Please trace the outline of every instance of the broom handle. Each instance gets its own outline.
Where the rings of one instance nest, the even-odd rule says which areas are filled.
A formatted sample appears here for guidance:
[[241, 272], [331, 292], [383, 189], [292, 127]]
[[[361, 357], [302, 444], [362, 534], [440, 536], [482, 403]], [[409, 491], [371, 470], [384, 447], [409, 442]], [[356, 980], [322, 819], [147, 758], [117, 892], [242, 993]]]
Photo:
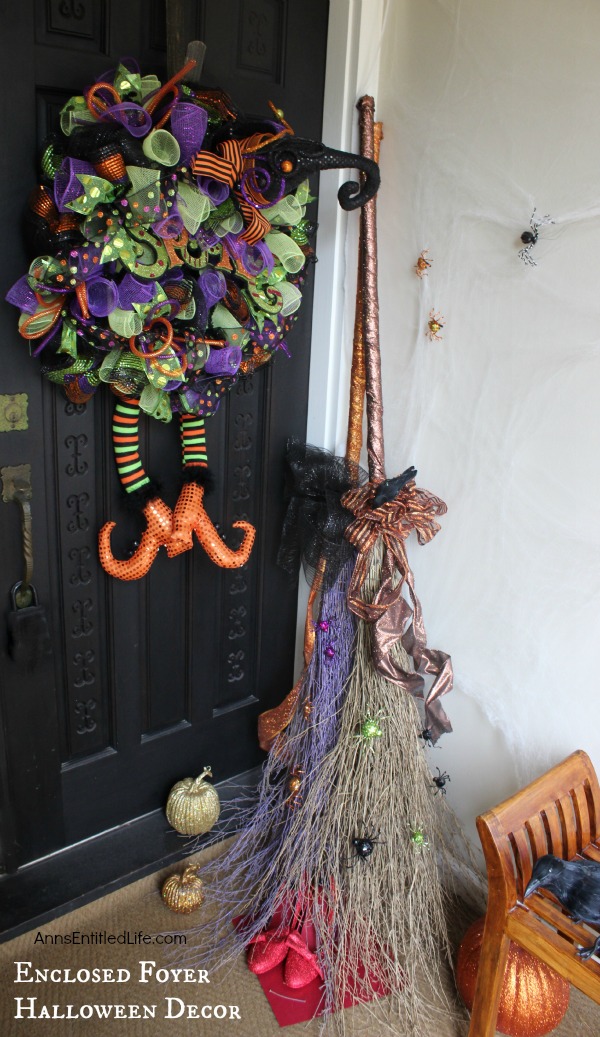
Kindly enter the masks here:
[[[363, 272], [365, 257], [363, 224], [361, 219], [358, 254], [357, 288], [350, 385], [346, 459], [352, 465], [359, 465], [363, 438], [363, 419], [366, 378], [364, 327], [364, 303]], [[313, 618], [316, 598], [320, 592], [324, 576], [325, 562], [321, 558], [312, 582], [307, 604], [304, 634], [304, 659], [307, 664], [314, 646], [315, 634]], [[382, 122], [376, 122], [372, 128], [372, 141], [369, 154], [365, 156], [379, 161], [380, 144], [383, 137]], [[361, 138], [361, 153], [364, 157], [363, 142]]]
[[[377, 282], [377, 242], [375, 197], [361, 209], [361, 227], [363, 238], [362, 266], [363, 270], [363, 329], [365, 349], [367, 415], [367, 449], [370, 481], [377, 483], [385, 479], [384, 441], [383, 434], [383, 403], [381, 377], [381, 362], [379, 342], [379, 308]], [[367, 95], [358, 102], [361, 154], [368, 158], [374, 158], [374, 99]]]
[[[364, 293], [363, 289], [364, 235], [361, 221], [359, 237], [357, 283], [350, 389], [346, 458], [352, 464], [359, 465], [362, 443], [364, 402], [366, 386], [365, 349], [364, 340], [363, 319]], [[383, 135], [383, 127], [381, 122], [375, 122], [374, 127], [373, 158], [379, 163], [380, 146]]]

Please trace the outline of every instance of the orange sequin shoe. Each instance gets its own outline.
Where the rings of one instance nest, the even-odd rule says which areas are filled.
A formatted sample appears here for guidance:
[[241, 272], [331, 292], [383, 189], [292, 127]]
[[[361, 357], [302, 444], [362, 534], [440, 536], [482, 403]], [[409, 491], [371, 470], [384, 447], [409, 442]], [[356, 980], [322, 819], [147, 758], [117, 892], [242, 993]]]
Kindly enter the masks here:
[[167, 554], [171, 558], [193, 548], [193, 538], [192, 534], [198, 519], [198, 509], [202, 502], [202, 496], [198, 497], [194, 490], [201, 490], [195, 482], [186, 482], [182, 487], [179, 497], [174, 509], [171, 535], [167, 547]]
[[249, 559], [256, 535], [256, 529], [246, 521], [233, 522], [233, 528], [240, 528], [245, 532], [242, 542], [237, 550], [233, 550], [224, 543], [205, 510], [203, 504], [204, 488], [196, 482], [186, 482], [183, 487], [174, 510], [171, 538], [167, 544], [167, 554], [172, 558], [192, 547], [192, 533], [195, 532], [201, 545], [209, 557], [217, 566], [225, 568], [238, 568], [245, 564]]
[[147, 528], [143, 533], [139, 546], [131, 557], [125, 560], [115, 559], [111, 551], [110, 538], [115, 522], [107, 522], [99, 531], [99, 554], [101, 565], [108, 574], [122, 580], [135, 580], [145, 576], [151, 567], [160, 547], [169, 543], [172, 531], [172, 510], [157, 496], [148, 502], [143, 510], [147, 523]]

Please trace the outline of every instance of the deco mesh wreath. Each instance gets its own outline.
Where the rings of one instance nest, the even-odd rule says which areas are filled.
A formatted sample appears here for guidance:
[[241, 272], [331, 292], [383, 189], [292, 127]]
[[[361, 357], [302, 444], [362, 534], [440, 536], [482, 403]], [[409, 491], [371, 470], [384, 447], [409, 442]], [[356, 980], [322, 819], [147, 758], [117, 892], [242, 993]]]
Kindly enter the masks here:
[[[43, 373], [75, 403], [87, 402], [103, 383], [116, 395], [113, 438], [118, 474], [124, 489], [142, 502], [148, 527], [138, 550], [127, 563], [114, 560], [110, 548], [111, 522], [99, 534], [102, 566], [118, 578], [131, 579], [144, 575], [161, 543], [171, 556], [191, 548], [194, 529], [215, 563], [235, 568], [248, 560], [255, 529], [243, 522], [244, 540], [238, 552], [226, 548], [203, 509], [203, 479], [207, 466], [204, 423], [239, 376], [265, 363], [282, 348], [300, 303], [307, 261], [312, 257], [306, 208], [310, 198], [306, 176], [316, 169], [348, 165], [363, 168], [374, 181], [373, 163], [295, 138], [281, 111], [271, 105], [273, 118], [257, 121], [243, 117], [224, 92], [201, 90], [183, 81], [195, 63], [191, 62], [163, 86], [155, 76], [141, 76], [134, 62], [127, 62], [64, 105], [60, 118], [61, 131], [48, 142], [41, 158], [42, 182], [30, 196], [28, 222], [35, 259], [6, 297], [21, 310], [18, 330], [41, 359]], [[167, 423], [176, 415], [180, 423], [184, 485], [174, 513], [159, 497], [140, 460], [138, 432], [139, 411]], [[366, 200], [354, 183], [340, 188], [340, 204], [352, 209]]]

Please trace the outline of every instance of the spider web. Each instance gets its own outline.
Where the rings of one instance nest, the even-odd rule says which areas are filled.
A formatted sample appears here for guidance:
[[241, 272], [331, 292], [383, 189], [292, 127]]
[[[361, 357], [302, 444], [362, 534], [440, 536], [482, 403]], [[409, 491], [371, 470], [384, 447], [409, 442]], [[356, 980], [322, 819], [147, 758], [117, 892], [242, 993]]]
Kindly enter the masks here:
[[[448, 705], [456, 733], [444, 741], [465, 778], [465, 759], [498, 769], [498, 760], [477, 755], [487, 724], [462, 730], [454, 717], [461, 694], [476, 702], [500, 737], [484, 743], [514, 763], [517, 781], [524, 781], [579, 746], [600, 761], [600, 725], [594, 684], [597, 646], [600, 643], [600, 142], [598, 132], [600, 8], [587, 0], [407, 0], [388, 2], [381, 41], [381, 75], [375, 117], [384, 121], [379, 199], [379, 292], [388, 476], [414, 463], [420, 485], [431, 489], [449, 504], [442, 531], [424, 551], [409, 543], [412, 564], [431, 642], [452, 653], [457, 694]], [[519, 259], [520, 235], [529, 228], [534, 209], [542, 224], [530, 254], [535, 266]], [[426, 335], [430, 311], [440, 312], [442, 341], [430, 342]], [[413, 270], [421, 249], [427, 248], [432, 266], [421, 280]], [[486, 805], [479, 783], [464, 788], [468, 804]], [[452, 773], [452, 756], [431, 757]]]

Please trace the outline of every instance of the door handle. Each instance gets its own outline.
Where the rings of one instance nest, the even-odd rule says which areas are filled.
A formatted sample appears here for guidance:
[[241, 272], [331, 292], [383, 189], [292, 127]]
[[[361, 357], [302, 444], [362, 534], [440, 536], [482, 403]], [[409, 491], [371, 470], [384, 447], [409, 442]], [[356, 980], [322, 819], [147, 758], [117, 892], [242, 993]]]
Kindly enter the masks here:
[[28, 463], [16, 466], [0, 468], [0, 474], [2, 481], [2, 498], [5, 503], [13, 501], [18, 504], [21, 514], [21, 527], [24, 569], [24, 575], [15, 593], [15, 603], [18, 608], [28, 608], [34, 600], [34, 591], [32, 587], [33, 571], [32, 513], [31, 508], [32, 491], [31, 482], [31, 467]]

